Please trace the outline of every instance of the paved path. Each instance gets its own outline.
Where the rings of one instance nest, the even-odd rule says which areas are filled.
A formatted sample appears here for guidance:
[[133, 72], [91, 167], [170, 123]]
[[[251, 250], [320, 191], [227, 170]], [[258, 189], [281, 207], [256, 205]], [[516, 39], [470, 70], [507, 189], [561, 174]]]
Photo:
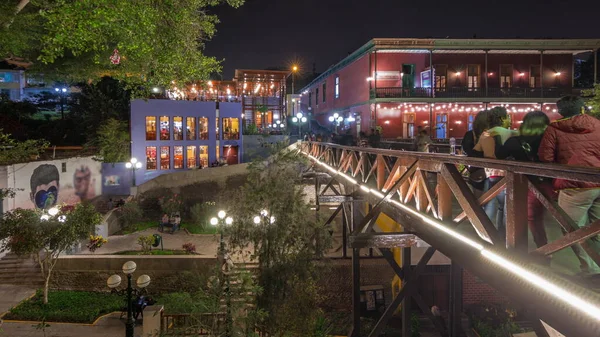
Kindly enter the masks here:
[[8, 311], [22, 301], [26, 299], [35, 294], [36, 289], [30, 286], [10, 285], [0, 284], [0, 315]]
[[[50, 327], [46, 328], [45, 335], [44, 332], [35, 328], [34, 323], [28, 322], [4, 322], [0, 328], [0, 337], [91, 337], [111, 337], [124, 336], [125, 332], [124, 321], [119, 319], [119, 313], [106, 316], [97, 322], [95, 326], [87, 325], [56, 323], [50, 323]], [[139, 324], [135, 330], [135, 337], [142, 336], [142, 328]]]
[[[163, 240], [163, 248], [166, 250], [182, 250], [182, 245], [186, 243], [193, 243], [196, 247], [196, 252], [201, 255], [212, 257], [216, 257], [219, 244], [219, 234], [188, 234], [184, 230], [180, 230], [173, 234], [166, 232], [160, 233], [156, 228], [152, 228], [130, 234], [124, 235], [114, 235], [108, 237], [108, 242], [96, 251], [93, 255], [107, 255], [125, 251], [132, 251], [141, 250], [141, 246], [137, 244], [138, 237], [158, 234], [162, 236]], [[244, 262], [244, 259], [240, 256], [234, 254], [233, 258], [235, 262]], [[84, 249], [76, 254], [80, 255], [93, 254], [86, 249]]]

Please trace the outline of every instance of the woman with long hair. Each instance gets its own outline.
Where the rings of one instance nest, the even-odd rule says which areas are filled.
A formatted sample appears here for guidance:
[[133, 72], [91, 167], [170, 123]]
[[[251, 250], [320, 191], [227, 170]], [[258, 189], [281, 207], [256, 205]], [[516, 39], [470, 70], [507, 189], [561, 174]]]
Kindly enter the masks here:
[[[548, 116], [543, 111], [533, 111], [526, 114], [519, 129], [519, 135], [508, 139], [496, 152], [497, 159], [513, 159], [519, 161], [539, 162], [538, 152], [543, 134], [550, 123]], [[528, 193], [528, 225], [535, 243], [538, 248], [548, 243], [543, 218], [543, 212], [544, 208], [542, 204], [530, 190]], [[551, 180], [538, 178], [536, 182], [537, 187], [556, 199], [556, 193], [553, 188]]]

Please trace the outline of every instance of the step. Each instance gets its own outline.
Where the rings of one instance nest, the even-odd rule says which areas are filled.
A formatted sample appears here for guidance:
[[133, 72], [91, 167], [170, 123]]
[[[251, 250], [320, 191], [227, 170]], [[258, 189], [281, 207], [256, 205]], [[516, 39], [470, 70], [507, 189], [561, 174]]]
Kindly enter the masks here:
[[42, 278], [42, 276], [40, 272], [34, 273], [36, 272], [16, 272], [18, 273], [14, 273], [8, 274], [9, 273], [4, 274], [0, 274], [0, 280], [16, 278], [26, 279], [28, 278], [37, 277]]

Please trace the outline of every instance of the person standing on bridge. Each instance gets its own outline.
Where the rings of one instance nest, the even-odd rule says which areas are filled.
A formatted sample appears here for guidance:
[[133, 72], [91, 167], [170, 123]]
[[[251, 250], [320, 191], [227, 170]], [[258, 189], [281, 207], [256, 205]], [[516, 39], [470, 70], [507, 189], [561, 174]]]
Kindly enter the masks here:
[[[543, 134], [550, 123], [548, 116], [543, 111], [532, 111], [525, 115], [519, 130], [520, 135], [509, 138], [496, 152], [497, 159], [513, 159], [519, 161], [539, 162], [538, 152]], [[546, 245], [548, 241], [544, 224], [544, 209], [543, 205], [531, 190], [528, 190], [528, 226], [532, 234], [533, 240], [538, 248]], [[537, 178], [538, 188], [544, 191], [549, 195], [556, 199], [555, 193], [552, 187], [551, 180], [541, 178]], [[548, 264], [549, 260], [542, 260]]]
[[[558, 111], [564, 118], [551, 123], [545, 132], [541, 142], [538, 154], [541, 161], [551, 163], [600, 168], [600, 121], [593, 117], [582, 113], [586, 103], [578, 96], [567, 96], [560, 99], [557, 103]], [[579, 227], [583, 227], [593, 222], [600, 220], [600, 184], [571, 181], [557, 178], [554, 182], [554, 188], [559, 191], [558, 204]], [[580, 262], [581, 274], [600, 274], [600, 267], [585, 253], [580, 245], [576, 244], [572, 247]], [[587, 240], [589, 244], [598, 252], [598, 245], [596, 241]]]

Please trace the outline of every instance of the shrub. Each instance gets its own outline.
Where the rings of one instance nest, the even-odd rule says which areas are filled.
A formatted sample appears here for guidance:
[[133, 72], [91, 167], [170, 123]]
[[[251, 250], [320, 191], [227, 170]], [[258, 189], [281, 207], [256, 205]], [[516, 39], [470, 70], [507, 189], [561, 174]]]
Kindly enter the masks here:
[[186, 243], [182, 245], [182, 249], [188, 254], [194, 254], [196, 252], [196, 248], [194, 244], [192, 243]]
[[137, 243], [141, 246], [142, 252], [146, 253], [147, 254], [151, 251], [152, 245], [153, 244], [155, 240], [153, 235], [149, 235], [147, 236], [142, 236], [138, 237]]
[[138, 203], [134, 201], [130, 201], [125, 203], [124, 205], [117, 209], [119, 221], [120, 226], [124, 230], [131, 230], [133, 225], [140, 221], [143, 215], [143, 213]]
[[89, 242], [87, 246], [89, 250], [89, 251], [93, 252], [97, 249], [101, 247], [109, 241], [100, 235], [90, 235], [90, 237]]
[[181, 196], [178, 194], [174, 194], [171, 196], [167, 196], [159, 197], [158, 200], [159, 203], [163, 212], [169, 215], [171, 215], [177, 212], [182, 212], [183, 202]]
[[39, 290], [36, 295], [30, 299], [23, 302], [10, 310], [4, 319], [56, 322], [89, 323], [93, 323], [95, 319], [104, 314], [119, 310], [125, 304], [122, 297], [113, 295], [108, 293], [84, 292], [80, 291], [60, 291], [54, 290], [49, 292], [49, 300], [48, 304], [43, 304], [43, 294]]
[[201, 230], [205, 230], [208, 225], [209, 219], [210, 214], [213, 213], [216, 203], [214, 202], [208, 201], [206, 202], [200, 203], [193, 205], [190, 209], [190, 215], [192, 223]]

